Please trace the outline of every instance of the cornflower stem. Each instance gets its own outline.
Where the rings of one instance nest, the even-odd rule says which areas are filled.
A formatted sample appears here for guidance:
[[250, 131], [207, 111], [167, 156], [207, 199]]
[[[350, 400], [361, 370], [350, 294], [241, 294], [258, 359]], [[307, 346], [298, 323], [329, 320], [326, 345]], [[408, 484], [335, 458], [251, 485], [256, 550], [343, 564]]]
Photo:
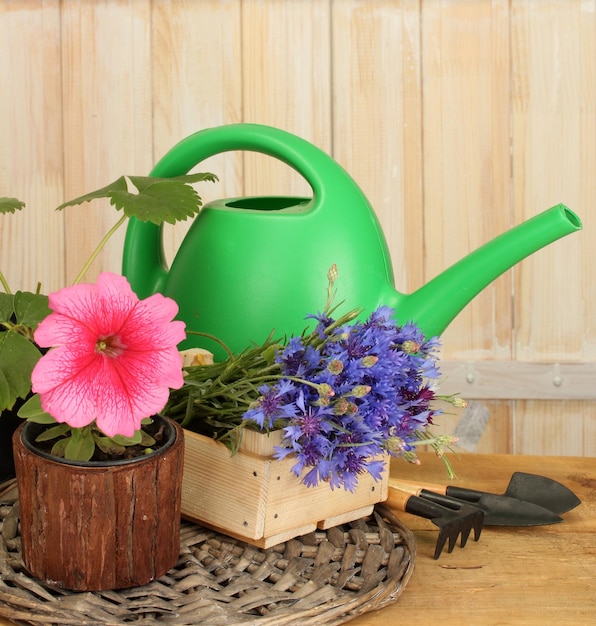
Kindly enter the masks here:
[[311, 335], [311, 339], [308, 343], [314, 347], [319, 348], [324, 345], [329, 341], [334, 330], [354, 320], [363, 310], [359, 308], [355, 308], [345, 314], [325, 328], [325, 337], [321, 338], [313, 332]]
[[73, 282], [74, 286], [81, 281], [93, 262], [111, 237], [121, 225], [125, 223], [128, 218], [125, 213], [110, 229], [104, 236], [87, 261]]
[[192, 335], [199, 336], [210, 339], [215, 342], [222, 347], [231, 359], [234, 355], [233, 353], [225, 343], [216, 336], [209, 333], [202, 332], [189, 330], [186, 330], [187, 335]]
[[435, 436], [431, 433], [427, 431], [417, 431], [418, 441], [410, 441], [408, 442], [410, 446], [414, 447], [422, 445], [430, 445], [438, 456], [441, 458], [447, 470], [450, 479], [455, 478], [456, 476], [454, 469], [449, 459], [444, 453], [445, 449], [447, 449], [451, 452], [455, 452], [448, 444], [458, 440], [451, 437], [449, 442], [446, 443], [446, 439], [450, 438], [446, 435], [441, 435]]

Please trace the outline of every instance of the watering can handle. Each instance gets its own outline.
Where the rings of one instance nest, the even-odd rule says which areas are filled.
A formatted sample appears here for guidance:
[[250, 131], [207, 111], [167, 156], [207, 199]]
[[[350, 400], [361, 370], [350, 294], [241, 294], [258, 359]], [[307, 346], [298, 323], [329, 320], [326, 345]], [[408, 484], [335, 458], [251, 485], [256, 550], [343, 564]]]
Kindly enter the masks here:
[[[313, 200], [310, 206], [310, 211], [317, 211], [322, 205], [324, 198], [333, 198], [333, 205], [339, 208], [359, 203], [368, 203], [363, 193], [353, 179], [341, 166], [322, 150], [305, 140], [289, 132], [265, 125], [240, 123], [209, 128], [193, 134], [176, 144], [155, 166], [151, 172], [151, 176], [168, 178], [183, 175], [204, 160], [214, 155], [227, 151], [244, 150], [262, 153], [277, 158], [290, 166], [303, 176], [313, 190]], [[161, 226], [141, 222], [132, 218], [129, 223], [124, 246], [123, 272], [128, 278], [132, 287], [140, 297], [145, 297], [161, 289], [167, 275], [161, 240]], [[136, 272], [140, 258], [155, 268], [155, 272]]]
[[[344, 169], [323, 151], [311, 143], [287, 131], [265, 125], [240, 123], [210, 128], [198, 132], [179, 142], [156, 164], [150, 175], [158, 177], [172, 177], [186, 174], [195, 166], [210, 156], [229, 151], [242, 150], [258, 152], [277, 158], [290, 166], [305, 178], [313, 190], [315, 198], [329, 191], [328, 187], [350, 183], [348, 187], [355, 186], [355, 182]], [[341, 194], [341, 187], [337, 191]]]

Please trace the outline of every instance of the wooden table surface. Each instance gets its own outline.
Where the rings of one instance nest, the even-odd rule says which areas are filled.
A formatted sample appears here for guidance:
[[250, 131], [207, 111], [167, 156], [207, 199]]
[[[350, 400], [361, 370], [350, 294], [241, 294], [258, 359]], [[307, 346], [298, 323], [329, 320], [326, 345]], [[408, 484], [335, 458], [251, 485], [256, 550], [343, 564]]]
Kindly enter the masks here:
[[[485, 527], [478, 544], [470, 540], [465, 548], [456, 547], [450, 555], [445, 551], [437, 561], [432, 558], [438, 530], [430, 521], [403, 513], [398, 514], [406, 525], [413, 530], [418, 543], [414, 574], [396, 603], [383, 609], [366, 613], [349, 622], [350, 626], [384, 626], [403, 623], [472, 625], [476, 626], [533, 625], [547, 626], [551, 624], [581, 626], [596, 623], [596, 458], [464, 454], [458, 457], [450, 455], [459, 479], [451, 483], [503, 494], [513, 472], [518, 470], [548, 476], [569, 486], [583, 502], [580, 506], [563, 515], [564, 522], [555, 525], [522, 529]], [[442, 462], [431, 454], [422, 454], [422, 466], [411, 466], [400, 460], [392, 465], [392, 474], [400, 477], [446, 483], [446, 473]], [[0, 617], [0, 625], [10, 624]]]
[[[462, 550], [458, 545], [450, 555], [445, 550], [437, 561], [432, 558], [438, 530], [427, 520], [401, 512], [400, 517], [416, 536], [417, 552], [414, 573], [397, 603], [378, 611], [369, 612], [349, 622], [350, 626], [377, 626], [403, 623], [496, 626], [521, 624], [546, 626], [550, 624], [580, 626], [596, 623], [596, 458], [464, 454], [457, 457], [451, 455], [458, 479], [450, 483], [497, 493], [504, 493], [514, 470], [548, 476], [565, 484], [575, 492], [583, 503], [563, 515], [564, 522], [550, 526], [526, 528], [485, 527], [478, 543], [470, 541]], [[393, 463], [391, 474], [405, 478], [446, 483], [446, 474], [442, 462], [432, 455], [421, 455], [422, 466], [412, 466], [401, 462]]]

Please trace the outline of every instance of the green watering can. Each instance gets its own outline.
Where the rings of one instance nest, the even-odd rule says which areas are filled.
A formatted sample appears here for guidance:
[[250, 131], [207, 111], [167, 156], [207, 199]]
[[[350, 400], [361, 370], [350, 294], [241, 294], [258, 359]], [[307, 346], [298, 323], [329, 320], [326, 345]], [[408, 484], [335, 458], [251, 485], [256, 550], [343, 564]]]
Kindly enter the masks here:
[[[179, 316], [191, 330], [212, 334], [222, 340], [235, 353], [255, 343], [262, 343], [273, 331], [276, 338], [298, 334], [311, 325], [305, 316], [322, 311], [325, 303], [328, 271], [334, 263], [338, 267], [337, 302], [343, 302], [339, 314], [360, 306], [365, 316], [382, 304], [393, 308], [398, 322], [416, 321], [427, 337], [440, 335], [462, 308], [495, 278], [534, 251], [582, 227], [579, 217], [563, 205], [555, 206], [488, 242], [409, 295], [396, 292], [388, 248], [380, 225], [366, 197], [348, 173], [326, 153], [305, 140], [279, 129], [255, 124], [232, 124], [199, 131], [178, 143], [157, 164], [150, 174], [157, 177], [171, 177], [186, 174], [203, 160], [218, 153], [237, 150], [260, 152], [282, 160], [304, 177], [312, 189], [312, 197], [249, 197], [218, 200], [205, 205], [191, 226], [169, 269], [164, 264], [160, 226], [131, 219], [124, 244], [123, 271], [135, 292], [143, 298], [157, 291], [176, 300], [179, 306]], [[191, 335], [181, 348], [200, 346], [213, 351], [218, 359], [225, 355], [216, 342]]]

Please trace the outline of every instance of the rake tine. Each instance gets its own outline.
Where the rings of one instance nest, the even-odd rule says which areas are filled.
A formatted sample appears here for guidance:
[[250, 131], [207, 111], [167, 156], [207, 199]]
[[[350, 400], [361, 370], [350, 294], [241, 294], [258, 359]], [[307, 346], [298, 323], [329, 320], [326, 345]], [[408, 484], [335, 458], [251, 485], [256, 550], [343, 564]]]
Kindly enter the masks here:
[[[448, 537], [447, 533], [441, 530], [440, 529], [437, 539], [434, 555], [434, 559], [437, 560], [442, 552]], [[451, 552], [453, 548], [447, 550]]]
[[448, 553], [452, 553], [457, 543], [458, 535], [457, 530], [456, 532], [452, 532], [449, 534], [448, 541]]
[[484, 521], [484, 515], [482, 514], [483, 515], [476, 516], [475, 523], [473, 526], [474, 534], [474, 540], [476, 543], [479, 539], [481, 535], [482, 530]]
[[466, 544], [472, 529], [471, 527], [467, 528], [464, 528], [461, 532], [461, 537], [460, 546], [463, 548]]

